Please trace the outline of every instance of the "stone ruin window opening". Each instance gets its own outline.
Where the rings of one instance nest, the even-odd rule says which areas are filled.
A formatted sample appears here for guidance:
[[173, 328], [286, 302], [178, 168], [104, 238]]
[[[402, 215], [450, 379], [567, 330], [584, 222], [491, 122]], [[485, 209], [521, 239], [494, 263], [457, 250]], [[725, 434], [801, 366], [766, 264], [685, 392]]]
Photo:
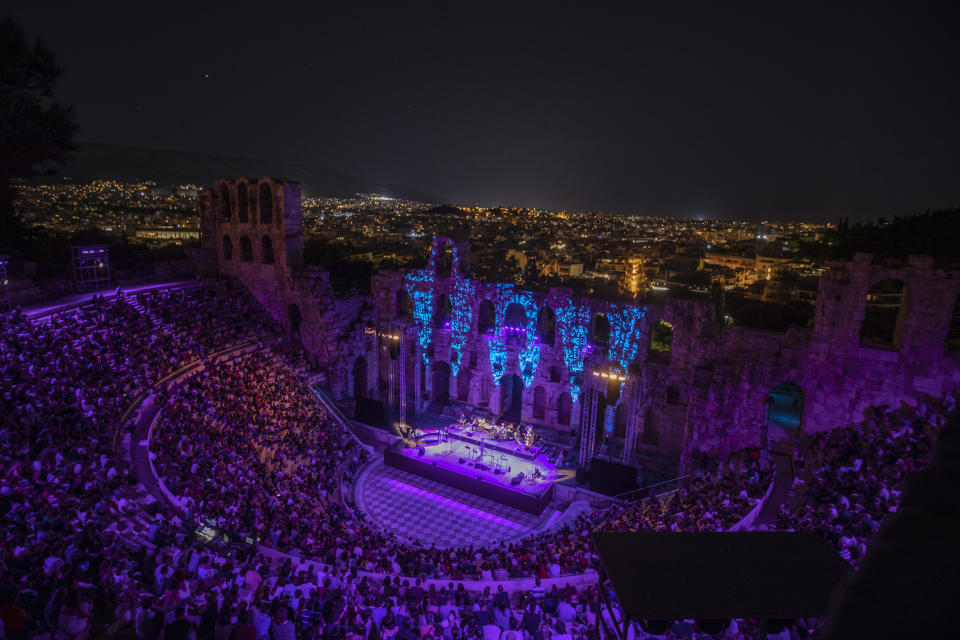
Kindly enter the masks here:
[[491, 301], [486, 299], [481, 301], [478, 310], [477, 333], [482, 336], [494, 333], [496, 326], [496, 317], [494, 305]]
[[654, 361], [669, 362], [672, 351], [673, 341], [673, 325], [663, 320], [658, 320], [651, 329], [651, 334], [649, 354]]
[[434, 327], [438, 329], [443, 329], [450, 328], [451, 324], [450, 320], [452, 311], [452, 307], [449, 297], [445, 294], [441, 294], [436, 298], [436, 303], [433, 321]]
[[504, 324], [503, 328], [509, 337], [525, 337], [526, 333], [527, 316], [524, 307], [520, 303], [514, 302], [507, 306], [504, 317]]
[[220, 217], [221, 221], [231, 221], [231, 214], [230, 193], [228, 188], [225, 184], [220, 186], [219, 209]]
[[252, 243], [248, 235], [242, 235], [240, 239], [241, 251], [241, 260], [245, 262], [251, 262], [253, 259]]
[[445, 278], [452, 276], [453, 262], [453, 248], [450, 242], [445, 241], [440, 244], [437, 250], [436, 261], [436, 277]]
[[249, 222], [249, 199], [248, 186], [246, 182], [239, 182], [237, 185], [237, 198], [238, 216], [239, 222], [245, 224]]
[[232, 238], [228, 235], [224, 235], [222, 238], [222, 246], [223, 258], [226, 260], [233, 260], [233, 249]]
[[273, 217], [273, 196], [271, 187], [269, 183], [264, 182], [260, 184], [258, 193], [259, 197], [260, 223], [264, 224], [268, 224], [272, 223]]
[[536, 420], [544, 420], [546, 416], [546, 390], [541, 386], [537, 386], [534, 391], [533, 410], [533, 418]]
[[861, 346], [883, 349], [900, 349], [902, 340], [902, 334], [907, 298], [907, 291], [902, 280], [883, 280], [873, 285], [867, 295], [864, 317], [859, 336]]
[[549, 372], [549, 381], [552, 383], [557, 383], [561, 382], [561, 373], [560, 368], [555, 365], [551, 365]]
[[780, 440], [788, 434], [797, 434], [801, 431], [804, 402], [804, 392], [798, 384], [791, 382], [784, 382], [771, 389], [765, 401], [767, 406], [764, 436], [765, 442], [761, 443], [763, 447], [771, 440]]
[[604, 313], [596, 313], [592, 319], [590, 337], [592, 343], [598, 346], [605, 347], [609, 345], [610, 331], [610, 323]]
[[274, 264], [275, 260], [271, 236], [265, 235], [261, 238], [262, 260], [262, 264]]
[[542, 345], [554, 347], [556, 328], [556, 317], [554, 311], [549, 307], [543, 307], [539, 312], [537, 316], [537, 341]]

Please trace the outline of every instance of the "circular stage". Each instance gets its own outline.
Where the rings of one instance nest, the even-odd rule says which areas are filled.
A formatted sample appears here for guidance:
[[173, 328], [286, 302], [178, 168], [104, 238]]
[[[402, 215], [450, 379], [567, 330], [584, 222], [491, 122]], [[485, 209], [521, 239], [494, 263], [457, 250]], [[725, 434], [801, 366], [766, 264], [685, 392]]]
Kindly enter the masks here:
[[533, 515], [473, 494], [385, 465], [380, 459], [362, 472], [355, 487], [357, 506], [372, 519], [375, 524], [405, 541], [445, 548], [469, 546], [488, 546], [501, 541], [509, 541], [528, 535], [543, 526], [556, 512], [548, 507], [541, 515]]

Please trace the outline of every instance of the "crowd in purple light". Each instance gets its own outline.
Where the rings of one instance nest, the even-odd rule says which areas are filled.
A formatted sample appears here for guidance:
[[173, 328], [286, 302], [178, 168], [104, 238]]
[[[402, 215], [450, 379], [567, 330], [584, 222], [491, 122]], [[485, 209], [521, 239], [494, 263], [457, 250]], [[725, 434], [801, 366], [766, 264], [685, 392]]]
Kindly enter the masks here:
[[[349, 500], [349, 481], [368, 454], [324, 411], [287, 355], [265, 349], [225, 364], [207, 363], [201, 373], [160, 398], [162, 416], [153, 443], [158, 474], [183, 508], [178, 515], [164, 506], [148, 528], [134, 526], [143, 509], [130, 465], [113, 447], [113, 435], [126, 408], [165, 375], [233, 344], [266, 339], [277, 326], [247, 294], [222, 279], [190, 289], [97, 300], [78, 310], [37, 324], [18, 311], [0, 316], [1, 411], [0, 418], [0, 520], [0, 614], [8, 639], [54, 629], [77, 639], [131, 628], [142, 637], [155, 638], [165, 625], [195, 625], [200, 638], [225, 638], [247, 624], [256, 636], [373, 639], [476, 638], [510, 640], [589, 637], [595, 627], [596, 596], [588, 590], [569, 587], [521, 592], [510, 586], [510, 579], [563, 577], [595, 570], [588, 534], [593, 530], [718, 531], [728, 529], [756, 504], [771, 482], [755, 455], [743, 455], [732, 469], [701, 474], [682, 490], [582, 516], [574, 526], [484, 548], [427, 549], [379, 530]], [[824, 456], [799, 513], [782, 518], [782, 526], [820, 530], [857, 558], [876, 523], [897, 504], [900, 478], [921, 463], [930, 449], [929, 429], [890, 412], [865, 425], [822, 435], [814, 445]], [[192, 535], [197, 521], [209, 518], [234, 535], [260, 540], [263, 551], [207, 548]], [[427, 589], [416, 578], [473, 579], [504, 583], [505, 593], [468, 594], [463, 588]], [[318, 560], [322, 565], [300, 564], [269, 549]]]
[[926, 466], [932, 454], [937, 432], [956, 407], [952, 397], [941, 402], [929, 397], [920, 408], [905, 406], [895, 410], [875, 409], [867, 412], [866, 419], [856, 425], [811, 435], [804, 448], [810, 453], [798, 458], [801, 467], [811, 466], [807, 486], [799, 485], [803, 498], [798, 508], [790, 510], [783, 504], [775, 527], [784, 530], [808, 530], [818, 532], [831, 542], [854, 565], [865, 555], [868, 541], [878, 530], [883, 519], [898, 508], [903, 482], [910, 473]]

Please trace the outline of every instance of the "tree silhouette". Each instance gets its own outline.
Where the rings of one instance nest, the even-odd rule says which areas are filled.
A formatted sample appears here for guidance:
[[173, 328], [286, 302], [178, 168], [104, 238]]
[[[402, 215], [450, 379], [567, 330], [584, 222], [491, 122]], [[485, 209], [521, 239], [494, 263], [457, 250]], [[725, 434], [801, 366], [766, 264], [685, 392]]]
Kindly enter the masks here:
[[12, 181], [53, 174], [67, 159], [74, 147], [72, 139], [76, 128], [72, 106], [63, 105], [53, 95], [54, 83], [61, 73], [53, 53], [38, 39], [32, 46], [23, 30], [8, 17], [0, 20], [0, 237], [6, 243], [11, 243], [21, 235], [22, 230], [13, 210]]

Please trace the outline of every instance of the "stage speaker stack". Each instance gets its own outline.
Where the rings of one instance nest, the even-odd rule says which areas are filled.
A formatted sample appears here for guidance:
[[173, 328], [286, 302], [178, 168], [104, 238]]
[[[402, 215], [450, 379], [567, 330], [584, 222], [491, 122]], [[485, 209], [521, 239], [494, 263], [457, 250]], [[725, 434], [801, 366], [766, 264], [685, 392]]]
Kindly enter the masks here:
[[607, 495], [616, 495], [632, 491], [637, 488], [636, 480], [637, 472], [636, 468], [616, 462], [595, 458], [592, 462], [589, 479], [591, 490]]
[[586, 483], [589, 479], [589, 473], [585, 467], [578, 467], [576, 470], [576, 481], [579, 483]]

